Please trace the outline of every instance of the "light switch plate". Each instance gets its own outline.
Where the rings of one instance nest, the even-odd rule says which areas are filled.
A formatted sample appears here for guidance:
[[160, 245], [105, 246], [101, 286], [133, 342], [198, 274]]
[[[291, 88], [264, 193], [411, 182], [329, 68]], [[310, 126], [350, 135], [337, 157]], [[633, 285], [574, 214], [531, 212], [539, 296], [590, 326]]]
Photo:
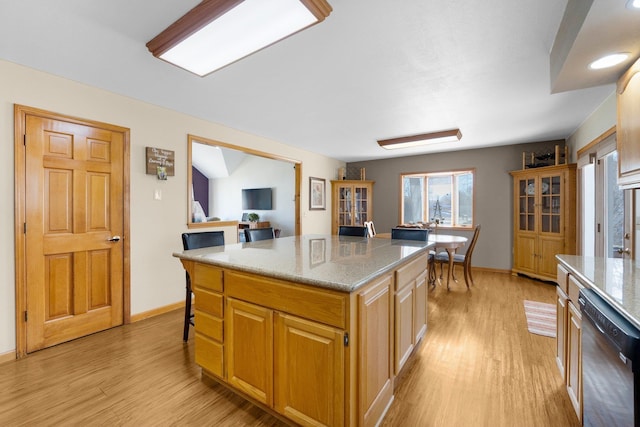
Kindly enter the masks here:
[[161, 200], [162, 198], [162, 193], [160, 189], [155, 189], [154, 192], [154, 200]]

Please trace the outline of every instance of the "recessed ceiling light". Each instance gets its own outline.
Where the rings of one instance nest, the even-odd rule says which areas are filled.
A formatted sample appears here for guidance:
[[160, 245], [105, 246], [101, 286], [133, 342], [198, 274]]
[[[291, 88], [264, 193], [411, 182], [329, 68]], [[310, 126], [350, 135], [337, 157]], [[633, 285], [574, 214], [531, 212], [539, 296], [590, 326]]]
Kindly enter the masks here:
[[626, 5], [627, 8], [630, 9], [640, 9], [640, 0], [629, 0]]
[[462, 135], [459, 129], [448, 130], [428, 133], [401, 137], [382, 140], [378, 140], [378, 144], [383, 148], [388, 149], [397, 149], [406, 148], [424, 145], [432, 143], [452, 142], [456, 142], [461, 139]]
[[594, 70], [612, 67], [621, 63], [625, 61], [629, 57], [629, 53], [615, 53], [617, 54], [612, 54], [602, 57], [595, 61], [589, 64], [589, 68]]

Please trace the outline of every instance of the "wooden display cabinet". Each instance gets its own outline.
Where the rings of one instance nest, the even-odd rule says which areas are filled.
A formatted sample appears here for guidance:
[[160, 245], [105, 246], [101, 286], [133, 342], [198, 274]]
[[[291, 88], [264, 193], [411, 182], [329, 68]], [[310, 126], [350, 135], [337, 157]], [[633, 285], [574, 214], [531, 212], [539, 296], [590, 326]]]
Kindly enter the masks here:
[[514, 227], [513, 274], [521, 273], [539, 279], [553, 281], [557, 280], [555, 254], [575, 254], [576, 248], [576, 164], [552, 166], [510, 172], [514, 179]]
[[338, 234], [338, 230], [340, 225], [353, 226], [363, 226], [365, 221], [371, 221], [373, 217], [372, 213], [373, 209], [373, 189], [374, 181], [358, 180], [337, 180], [332, 182], [332, 234]]

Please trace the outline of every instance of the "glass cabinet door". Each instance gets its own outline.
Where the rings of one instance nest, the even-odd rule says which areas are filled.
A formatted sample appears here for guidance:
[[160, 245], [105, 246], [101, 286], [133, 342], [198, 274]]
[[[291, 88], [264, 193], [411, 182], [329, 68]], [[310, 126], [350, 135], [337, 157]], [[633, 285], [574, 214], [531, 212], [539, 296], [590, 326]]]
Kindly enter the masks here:
[[361, 187], [357, 187], [354, 189], [355, 197], [355, 222], [351, 225], [363, 225], [368, 219], [368, 193], [367, 188]]
[[555, 175], [553, 176], [543, 176], [540, 180], [540, 193], [541, 215], [541, 232], [548, 233], [561, 233], [561, 202], [562, 198], [561, 189], [561, 175]]
[[350, 187], [339, 187], [339, 198], [338, 202], [339, 206], [338, 211], [339, 219], [339, 225], [351, 225], [352, 217], [352, 192]]
[[535, 178], [524, 178], [519, 180], [518, 189], [519, 187], [519, 230], [526, 231], [535, 231], [536, 222], [535, 215], [535, 205], [536, 185]]

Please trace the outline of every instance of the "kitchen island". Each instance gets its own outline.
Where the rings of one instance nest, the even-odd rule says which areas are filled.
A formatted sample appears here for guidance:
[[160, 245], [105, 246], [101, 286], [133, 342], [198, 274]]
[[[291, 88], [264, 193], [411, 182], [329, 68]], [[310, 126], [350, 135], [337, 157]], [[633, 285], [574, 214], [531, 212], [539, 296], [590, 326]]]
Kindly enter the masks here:
[[195, 329], [196, 363], [202, 367], [202, 375], [225, 385], [264, 409], [291, 422], [303, 425], [364, 426], [375, 425], [382, 419], [393, 399], [394, 380], [427, 331], [427, 243], [422, 242], [327, 235], [306, 235], [187, 251], [176, 253], [190, 276], [195, 298]]

